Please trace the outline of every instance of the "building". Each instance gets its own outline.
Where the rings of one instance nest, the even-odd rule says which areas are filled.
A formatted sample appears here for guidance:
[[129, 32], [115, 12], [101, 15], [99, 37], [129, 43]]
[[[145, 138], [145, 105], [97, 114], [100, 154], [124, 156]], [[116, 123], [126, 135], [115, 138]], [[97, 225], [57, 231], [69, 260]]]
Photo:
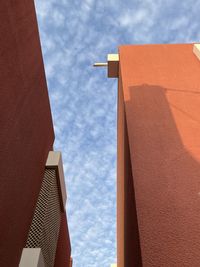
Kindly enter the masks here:
[[72, 266], [70, 240], [68, 230], [65, 205], [66, 197], [61, 152], [53, 152], [54, 134], [45, 76], [34, 4], [33, 0], [26, 0], [14, 1], [1, 1], [0, 8], [0, 55], [0, 123], [1, 127], [0, 134], [1, 143], [0, 148], [1, 167], [0, 182], [0, 267], [26, 267], [41, 266], [68, 267]]
[[118, 78], [118, 153], [117, 188], [117, 267], [152, 266], [199, 266], [200, 257], [199, 253], [200, 245], [199, 241], [200, 233], [200, 177], [200, 125], [199, 121], [200, 101], [200, 44], [161, 44], [159, 45], [129, 45], [119, 47], [119, 55], [108, 55], [108, 77]]
[[118, 164], [117, 187], [117, 267], [162, 266], [188, 266], [198, 267], [200, 260], [200, 178], [200, 122], [199, 118], [200, 108], [200, 45], [186, 44], [164, 44], [160, 45], [129, 45], [119, 47], [119, 55], [108, 56], [108, 77], [118, 77]]
[[[162, 266], [187, 266], [198, 267], [200, 260], [200, 178], [200, 124], [199, 120], [200, 98], [200, 50], [198, 45], [188, 44], [176, 44], [172, 45], [150, 45], [120, 46], [118, 55], [108, 55], [108, 77], [118, 77], [118, 166], [117, 189], [117, 267]], [[0, 3], [0, 34], [1, 38], [0, 55], [0, 138], [1, 142], [0, 151], [1, 162], [0, 187], [0, 267], [30, 267], [37, 266], [72, 267], [70, 241], [65, 208], [66, 196], [61, 153], [53, 151], [54, 133], [35, 12], [34, 2], [25, 0], [15, 1], [7, 0]]]

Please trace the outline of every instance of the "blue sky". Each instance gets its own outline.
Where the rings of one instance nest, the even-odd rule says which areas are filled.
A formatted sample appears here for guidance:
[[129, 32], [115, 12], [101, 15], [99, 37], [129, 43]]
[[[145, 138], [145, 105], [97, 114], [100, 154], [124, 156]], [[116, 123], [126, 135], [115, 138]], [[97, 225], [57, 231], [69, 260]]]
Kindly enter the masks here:
[[56, 137], [55, 150], [62, 150], [68, 196], [67, 209], [72, 248], [72, 255], [74, 259], [74, 267], [109, 267], [111, 263], [116, 262], [116, 224], [115, 220], [116, 212], [116, 129], [117, 95], [117, 80], [107, 78], [106, 70], [92, 67], [93, 62], [104, 62], [108, 53], [117, 53], [118, 46], [124, 44], [175, 43], [200, 42], [200, 20], [199, 16], [200, 0], [179, 1], [175, 0], [162, 1], [158, 0], [129, 1], [125, 0], [103, 0], [99, 1], [89, 0], [35, 0], [47, 80]]

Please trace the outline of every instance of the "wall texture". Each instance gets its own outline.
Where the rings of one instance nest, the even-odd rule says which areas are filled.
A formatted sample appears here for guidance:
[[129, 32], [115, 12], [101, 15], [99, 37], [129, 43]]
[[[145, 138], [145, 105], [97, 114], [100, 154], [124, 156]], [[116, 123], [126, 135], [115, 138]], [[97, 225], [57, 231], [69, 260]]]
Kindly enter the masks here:
[[44, 173], [46, 160], [48, 153], [52, 148], [54, 136], [50, 109], [42, 57], [34, 6], [34, 2], [30, 0], [22, 0], [18, 1], [9, 0], [0, 2], [0, 129], [0, 195], [0, 267], [11, 267], [18, 266], [22, 250], [26, 243], [27, 236]]
[[66, 215], [67, 214], [63, 213], [62, 214], [59, 237], [57, 247], [55, 263], [55, 267], [71, 267], [70, 265], [70, 261], [71, 249], [69, 239], [69, 234]]
[[140, 267], [142, 263], [141, 262], [140, 241], [139, 243], [138, 224], [137, 219], [135, 199], [132, 169], [130, 158], [130, 152], [128, 136], [127, 131], [127, 124], [125, 114], [125, 108], [123, 92], [123, 86], [122, 82], [121, 71], [120, 70], [118, 85], [118, 124], [117, 149], [118, 153], [117, 162], [117, 266], [122, 267]]
[[200, 62], [194, 55], [192, 51], [192, 44], [186, 45], [155, 45], [133, 46], [123, 46], [119, 48], [121, 74], [123, 93], [123, 98], [125, 106], [125, 116], [127, 121], [128, 137], [133, 178], [133, 185], [135, 192], [135, 197], [141, 253], [143, 266], [189, 266], [198, 267], [200, 260], [200, 180], [200, 122], [199, 118], [200, 108]]

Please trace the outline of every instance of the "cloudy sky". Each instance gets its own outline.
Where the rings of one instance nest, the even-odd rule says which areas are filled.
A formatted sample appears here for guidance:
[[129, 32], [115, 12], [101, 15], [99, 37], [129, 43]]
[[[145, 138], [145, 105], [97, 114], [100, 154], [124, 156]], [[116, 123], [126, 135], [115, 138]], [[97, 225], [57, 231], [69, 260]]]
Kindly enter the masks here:
[[105, 62], [107, 53], [117, 53], [119, 45], [128, 44], [163, 43], [183, 43], [200, 41], [200, 20], [199, 16], [200, 0], [179, 1], [175, 0], [145, 0], [141, 1], [129, 0], [35, 0], [44, 60], [56, 136], [55, 149], [63, 152], [64, 167], [68, 194], [67, 208], [72, 248], [72, 255], [74, 259], [74, 267], [110, 267], [110, 264], [116, 262], [116, 224], [115, 220], [116, 212], [116, 127], [117, 95], [117, 81], [113, 79], [107, 79], [105, 69], [96, 69], [91, 66], [95, 62]]

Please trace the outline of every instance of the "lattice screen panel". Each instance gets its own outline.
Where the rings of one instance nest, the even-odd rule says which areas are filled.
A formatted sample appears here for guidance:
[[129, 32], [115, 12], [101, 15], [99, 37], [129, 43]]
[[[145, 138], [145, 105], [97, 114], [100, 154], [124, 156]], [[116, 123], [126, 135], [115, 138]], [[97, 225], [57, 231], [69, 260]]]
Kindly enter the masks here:
[[54, 262], [57, 244], [59, 232], [61, 216], [60, 200], [59, 196], [58, 189], [56, 174], [56, 170], [52, 169], [46, 169], [41, 188], [33, 219], [30, 229], [26, 245], [27, 248], [41, 248], [43, 256], [45, 261], [46, 267], [54, 267]]

